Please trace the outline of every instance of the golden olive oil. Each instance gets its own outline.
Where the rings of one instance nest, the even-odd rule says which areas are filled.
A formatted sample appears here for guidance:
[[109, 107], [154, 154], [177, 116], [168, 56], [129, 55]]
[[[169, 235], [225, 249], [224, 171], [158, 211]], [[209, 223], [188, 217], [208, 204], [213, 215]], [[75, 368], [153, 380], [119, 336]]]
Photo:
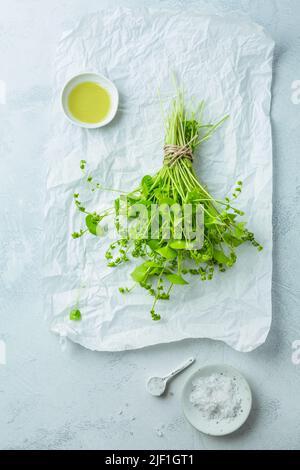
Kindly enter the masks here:
[[108, 91], [95, 82], [82, 82], [73, 88], [70, 93], [68, 99], [68, 105], [70, 113], [78, 120], [84, 123], [99, 123], [105, 119], [110, 109], [110, 96]]

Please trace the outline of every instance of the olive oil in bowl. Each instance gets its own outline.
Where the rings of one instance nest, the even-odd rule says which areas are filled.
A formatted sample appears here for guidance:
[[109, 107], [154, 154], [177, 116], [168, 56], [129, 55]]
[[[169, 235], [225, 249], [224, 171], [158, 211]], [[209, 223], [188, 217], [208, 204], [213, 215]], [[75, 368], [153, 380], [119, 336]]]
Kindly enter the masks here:
[[97, 128], [102, 127], [110, 123], [116, 114], [118, 108], [119, 96], [118, 91], [114, 83], [107, 78], [97, 73], [91, 72], [85, 72], [71, 78], [65, 85], [62, 90], [61, 99], [62, 109], [67, 119], [77, 126], [85, 128]]
[[104, 120], [109, 114], [111, 102], [109, 94], [107, 90], [95, 82], [81, 82], [73, 88], [70, 93], [68, 99], [68, 105], [70, 112], [74, 118], [84, 123], [96, 124]]

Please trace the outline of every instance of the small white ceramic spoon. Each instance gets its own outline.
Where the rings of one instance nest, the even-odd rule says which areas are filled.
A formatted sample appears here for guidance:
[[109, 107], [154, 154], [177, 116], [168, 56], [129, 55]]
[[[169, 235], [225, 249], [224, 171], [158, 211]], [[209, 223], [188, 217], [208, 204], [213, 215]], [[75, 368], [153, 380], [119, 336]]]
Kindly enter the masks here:
[[164, 377], [150, 377], [147, 383], [147, 389], [150, 394], [154, 396], [160, 396], [165, 392], [167, 384], [168, 381], [176, 375], [191, 365], [195, 360], [195, 358], [189, 358], [185, 363], [171, 372], [171, 373]]

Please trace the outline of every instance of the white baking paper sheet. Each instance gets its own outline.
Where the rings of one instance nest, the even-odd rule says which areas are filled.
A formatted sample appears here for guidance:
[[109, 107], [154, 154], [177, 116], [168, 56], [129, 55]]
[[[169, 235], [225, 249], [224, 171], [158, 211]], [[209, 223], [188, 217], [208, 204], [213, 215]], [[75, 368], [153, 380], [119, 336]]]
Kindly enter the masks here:
[[[223, 341], [239, 351], [251, 351], [265, 341], [271, 322], [272, 234], [272, 149], [270, 113], [273, 43], [260, 26], [236, 17], [205, 16], [199, 11], [176, 12], [116, 9], [87, 16], [71, 31], [65, 33], [60, 41], [55, 62], [53, 125], [46, 149], [49, 170], [47, 180], [45, 281], [48, 311], [52, 330], [90, 349], [113, 351], [131, 349], [190, 338], [210, 338]], [[171, 75], [176, 75], [186, 92], [186, 98], [206, 101], [205, 119], [214, 122], [228, 113], [231, 117], [200, 150], [195, 164], [198, 175], [215, 197], [224, 197], [234, 189], [236, 180], [244, 180], [243, 193], [236, 205], [246, 212], [249, 228], [265, 248], [260, 254], [250, 244], [239, 247], [237, 264], [225, 273], [217, 274], [212, 281], [202, 282], [194, 279], [188, 286], [177, 286], [169, 302], [161, 302], [157, 310], [163, 316], [161, 321], [153, 322], [149, 313], [152, 300], [139, 286], [128, 296], [120, 294], [117, 287], [131, 284], [130, 275], [135, 263], [116, 269], [107, 268], [104, 255], [109, 240], [88, 236], [73, 241], [71, 233], [84, 225], [82, 214], [75, 210], [72, 200], [74, 191], [81, 193], [89, 208], [104, 208], [113, 201], [114, 193], [97, 192], [93, 195], [85, 191], [79, 164], [80, 159], [87, 160], [91, 172], [103, 185], [127, 191], [135, 186], [143, 175], [155, 173], [162, 164], [163, 123], [160, 111], [158, 91], [166, 103], [175, 95]], [[104, 74], [114, 81], [120, 93], [119, 111], [113, 122], [105, 128], [94, 130], [79, 129], [66, 120], [60, 108], [60, 92], [67, 79], [83, 71], [94, 71]], [[82, 313], [82, 322], [69, 321], [70, 309], [77, 304]]]

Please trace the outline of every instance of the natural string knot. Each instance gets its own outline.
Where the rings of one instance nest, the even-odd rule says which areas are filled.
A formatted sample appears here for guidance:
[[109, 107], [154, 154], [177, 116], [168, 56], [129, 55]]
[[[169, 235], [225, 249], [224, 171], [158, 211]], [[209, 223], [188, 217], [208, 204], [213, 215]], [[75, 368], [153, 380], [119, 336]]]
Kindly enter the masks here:
[[164, 147], [164, 163], [168, 165], [169, 166], [171, 166], [178, 160], [185, 158], [189, 159], [192, 163], [193, 159], [193, 156], [191, 148], [187, 145], [183, 146], [169, 144], [165, 144]]

